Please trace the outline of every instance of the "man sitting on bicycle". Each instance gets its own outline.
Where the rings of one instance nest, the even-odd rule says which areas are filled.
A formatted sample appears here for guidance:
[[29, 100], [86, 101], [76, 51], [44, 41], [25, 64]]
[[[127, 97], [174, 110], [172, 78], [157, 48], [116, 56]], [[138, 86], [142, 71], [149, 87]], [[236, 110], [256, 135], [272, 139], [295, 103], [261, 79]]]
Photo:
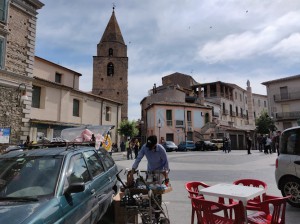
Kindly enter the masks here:
[[152, 135], [147, 138], [147, 143], [143, 145], [136, 158], [134, 164], [133, 162], [131, 173], [129, 173], [128, 178], [128, 185], [131, 186], [133, 182], [133, 175], [138, 167], [140, 162], [145, 155], [146, 157], [148, 162], [147, 169], [148, 172], [160, 171], [164, 174], [165, 179], [166, 186], [169, 180], [168, 177], [169, 165], [167, 156], [166, 152], [164, 148], [161, 144], [157, 144], [157, 139], [156, 135]]

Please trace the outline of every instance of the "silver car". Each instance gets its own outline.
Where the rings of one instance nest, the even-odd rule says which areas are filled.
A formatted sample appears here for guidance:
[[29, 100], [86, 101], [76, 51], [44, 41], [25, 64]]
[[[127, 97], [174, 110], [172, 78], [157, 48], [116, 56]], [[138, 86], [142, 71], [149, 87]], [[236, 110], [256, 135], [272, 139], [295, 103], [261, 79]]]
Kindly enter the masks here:
[[280, 154], [276, 161], [276, 165], [275, 176], [278, 189], [280, 190], [283, 196], [292, 195], [288, 200], [289, 204], [295, 207], [300, 207], [300, 126], [296, 127], [290, 128], [282, 132], [280, 139]]

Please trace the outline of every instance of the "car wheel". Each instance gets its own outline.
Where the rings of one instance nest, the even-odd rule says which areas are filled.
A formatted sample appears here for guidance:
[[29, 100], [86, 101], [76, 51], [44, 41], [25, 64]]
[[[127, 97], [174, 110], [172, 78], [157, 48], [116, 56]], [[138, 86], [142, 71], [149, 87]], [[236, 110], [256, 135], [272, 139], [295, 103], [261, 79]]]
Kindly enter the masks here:
[[294, 177], [290, 177], [286, 178], [281, 186], [281, 192], [284, 197], [287, 196], [291, 195], [291, 196], [287, 201], [288, 203], [294, 207], [300, 208], [300, 180]]

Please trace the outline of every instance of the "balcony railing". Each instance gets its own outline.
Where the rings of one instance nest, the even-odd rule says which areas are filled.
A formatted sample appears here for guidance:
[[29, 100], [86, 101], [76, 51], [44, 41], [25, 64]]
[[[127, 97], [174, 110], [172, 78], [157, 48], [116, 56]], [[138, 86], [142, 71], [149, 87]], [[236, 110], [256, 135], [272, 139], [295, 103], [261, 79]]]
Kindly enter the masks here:
[[167, 126], [173, 126], [173, 124], [172, 120], [166, 120]]
[[222, 114], [224, 115], [228, 115], [229, 113], [229, 111], [225, 109], [226, 110], [222, 110]]
[[300, 99], [300, 92], [292, 92], [288, 93], [282, 94], [277, 94], [273, 96], [274, 98], [275, 103], [277, 101], [293, 100], [297, 100]]
[[276, 113], [276, 119], [299, 119], [300, 117], [300, 111], [295, 111], [293, 112], [282, 112]]
[[231, 110], [230, 114], [232, 117], [236, 117], [236, 113], [232, 111]]

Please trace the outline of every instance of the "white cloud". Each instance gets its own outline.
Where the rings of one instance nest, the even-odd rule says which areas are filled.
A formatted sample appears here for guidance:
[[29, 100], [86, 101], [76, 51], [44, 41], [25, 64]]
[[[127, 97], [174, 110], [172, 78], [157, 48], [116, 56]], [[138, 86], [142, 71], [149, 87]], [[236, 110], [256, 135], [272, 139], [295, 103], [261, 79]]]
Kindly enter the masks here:
[[[274, 0], [270, 1], [252, 0], [154, 0], [148, 1], [130, 0], [116, 2], [116, 16], [128, 48], [129, 68], [128, 74], [129, 98], [129, 119], [140, 118], [140, 102], [155, 83], [159, 85], [163, 76], [176, 72], [193, 75], [195, 80], [200, 83], [217, 81], [232, 82], [245, 89], [247, 79], [249, 79], [254, 93], [265, 94], [265, 88], [261, 82], [278, 78], [279, 76], [299, 74], [300, 67], [299, 58], [300, 49], [298, 45], [300, 38], [300, 1], [292, 0]], [[82, 74], [80, 85], [80, 89], [89, 92], [92, 88], [92, 60], [96, 53], [97, 46], [103, 33], [112, 12], [112, 2], [95, 0], [74, 0], [70, 1], [60, 0], [42, 0], [45, 5], [39, 12], [37, 26], [36, 55], [63, 65]]]

